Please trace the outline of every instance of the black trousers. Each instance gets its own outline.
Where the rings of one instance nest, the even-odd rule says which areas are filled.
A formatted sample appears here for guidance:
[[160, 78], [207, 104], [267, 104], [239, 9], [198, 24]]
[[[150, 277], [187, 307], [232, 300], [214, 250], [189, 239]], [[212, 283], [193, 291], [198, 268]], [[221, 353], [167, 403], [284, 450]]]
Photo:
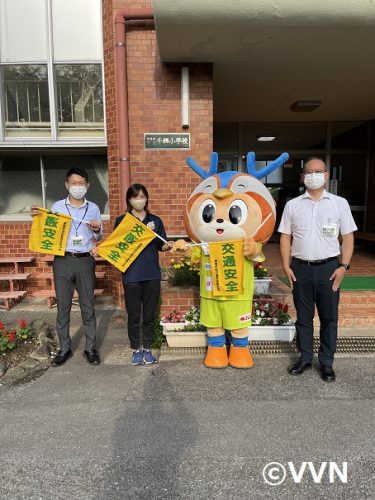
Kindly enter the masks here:
[[300, 263], [296, 259], [292, 259], [291, 267], [297, 280], [293, 285], [293, 297], [297, 315], [296, 327], [297, 335], [297, 346], [301, 354], [302, 361], [307, 362], [311, 362], [313, 357], [313, 322], [316, 306], [320, 321], [320, 344], [318, 358], [321, 365], [331, 367], [333, 363], [334, 357], [336, 350], [339, 295], [339, 290], [333, 293], [332, 286], [332, 281], [329, 279], [332, 274], [339, 266], [338, 260], [331, 261], [318, 265], [308, 265], [304, 263]]
[[[148, 281], [129, 283], [124, 284], [125, 303], [128, 316], [128, 333], [131, 349], [138, 350], [143, 346], [144, 349], [151, 349], [154, 332], [154, 327], [157, 307], [160, 295], [160, 280], [150, 280]], [[141, 337], [141, 316], [142, 318], [142, 323], [143, 343]]]
[[77, 289], [78, 293], [82, 320], [85, 330], [86, 341], [85, 346], [85, 350], [89, 351], [95, 349], [96, 341], [96, 321], [94, 301], [94, 292], [96, 279], [95, 272], [95, 259], [91, 256], [76, 258], [78, 257], [66, 256], [62, 257], [56, 256], [53, 263], [53, 272], [57, 303], [57, 309], [56, 328], [59, 338], [61, 351], [65, 352], [71, 348], [71, 338], [69, 333], [70, 321], [70, 316], [74, 291]]

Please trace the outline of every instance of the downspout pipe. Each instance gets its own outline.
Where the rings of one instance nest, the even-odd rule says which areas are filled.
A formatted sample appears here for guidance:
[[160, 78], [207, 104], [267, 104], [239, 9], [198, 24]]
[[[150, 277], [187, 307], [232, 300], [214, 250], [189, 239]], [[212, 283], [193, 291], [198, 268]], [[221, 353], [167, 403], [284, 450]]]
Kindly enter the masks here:
[[130, 184], [130, 152], [129, 129], [128, 89], [126, 53], [126, 21], [146, 21], [154, 20], [153, 8], [133, 9], [126, 8], [117, 12], [115, 19], [115, 43], [116, 77], [117, 101], [118, 125], [118, 147], [120, 171], [120, 208], [123, 213], [126, 209], [126, 192]]

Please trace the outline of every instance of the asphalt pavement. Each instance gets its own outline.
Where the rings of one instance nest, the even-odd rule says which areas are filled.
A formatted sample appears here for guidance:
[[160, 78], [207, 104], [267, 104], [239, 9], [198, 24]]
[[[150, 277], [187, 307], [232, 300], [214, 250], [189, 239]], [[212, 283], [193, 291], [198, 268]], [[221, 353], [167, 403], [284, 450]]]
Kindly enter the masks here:
[[[288, 499], [301, 498], [360, 499], [375, 498], [375, 454], [374, 450], [375, 394], [375, 356], [337, 356], [335, 365], [337, 380], [333, 383], [325, 383], [320, 379], [317, 367], [299, 377], [291, 377], [286, 370], [291, 360], [289, 355], [273, 356], [259, 355], [254, 357], [255, 365], [251, 370], [208, 370], [202, 364], [201, 359], [163, 361], [153, 366], [131, 367], [125, 327], [121, 312], [105, 307], [98, 311], [98, 328], [99, 346], [103, 361], [99, 366], [90, 366], [83, 357], [83, 333], [78, 310], [73, 311], [71, 329], [74, 334], [74, 356], [62, 367], [49, 369], [36, 381], [0, 392], [0, 500], [17, 499], [212, 499]], [[41, 312], [29, 311], [29, 315], [41, 317]], [[55, 312], [45, 312], [51, 322]]]

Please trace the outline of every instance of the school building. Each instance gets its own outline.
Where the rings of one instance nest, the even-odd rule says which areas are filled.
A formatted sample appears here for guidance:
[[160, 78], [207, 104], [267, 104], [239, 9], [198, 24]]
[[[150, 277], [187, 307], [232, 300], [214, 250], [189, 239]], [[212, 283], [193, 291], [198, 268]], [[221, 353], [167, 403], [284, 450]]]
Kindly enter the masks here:
[[[75, 165], [86, 169], [91, 177], [88, 198], [99, 205], [108, 235], [116, 216], [123, 212], [125, 192], [131, 183], [140, 182], [149, 189], [151, 210], [163, 219], [169, 237], [184, 236], [183, 211], [187, 198], [200, 180], [185, 164], [186, 157], [191, 156], [203, 167], [208, 168], [210, 152], [218, 151], [220, 170], [244, 170], [246, 152], [254, 150], [259, 168], [286, 150], [291, 158], [283, 167], [263, 180], [276, 198], [279, 217], [287, 200], [301, 193], [300, 170], [304, 158], [314, 155], [324, 158], [330, 172], [329, 190], [348, 199], [361, 234], [357, 241], [371, 252], [375, 234], [375, 6], [369, 0], [294, 1], [237, 0], [231, 3], [220, 0], [102, 0], [0, 0], [0, 209], [0, 257], [29, 256], [28, 241], [31, 219], [28, 213], [32, 202], [49, 209], [54, 201], [67, 195], [64, 184], [66, 169]], [[121, 302], [122, 288], [119, 273], [108, 265], [102, 286], [115, 302]], [[27, 290], [32, 294], [46, 286], [36, 277], [48, 268], [41, 255], [27, 268], [33, 275], [27, 282]]]

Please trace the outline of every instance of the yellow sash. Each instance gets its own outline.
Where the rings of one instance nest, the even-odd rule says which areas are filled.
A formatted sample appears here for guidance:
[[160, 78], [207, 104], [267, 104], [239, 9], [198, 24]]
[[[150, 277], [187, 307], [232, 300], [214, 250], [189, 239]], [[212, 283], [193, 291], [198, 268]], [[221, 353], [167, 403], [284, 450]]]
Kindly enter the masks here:
[[227, 241], [219, 242], [209, 243], [209, 256], [213, 281], [213, 287], [212, 292], [214, 296], [226, 296], [241, 295], [243, 292], [243, 241]]

